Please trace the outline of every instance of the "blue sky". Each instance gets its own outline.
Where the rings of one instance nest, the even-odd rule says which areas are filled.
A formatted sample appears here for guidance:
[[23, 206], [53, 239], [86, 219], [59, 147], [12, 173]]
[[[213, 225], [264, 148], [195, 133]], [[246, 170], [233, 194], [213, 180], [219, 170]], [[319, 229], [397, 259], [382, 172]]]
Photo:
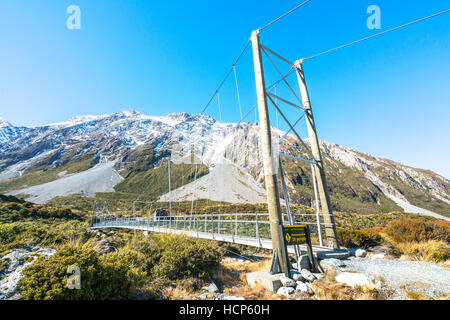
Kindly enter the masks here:
[[[163, 115], [173, 112], [199, 113], [254, 30], [294, 7], [302, 1], [190, 1], [34, 0], [0, 0], [0, 116], [16, 125], [37, 125], [61, 121], [76, 115], [110, 113], [134, 108], [148, 115]], [[450, 110], [450, 13], [441, 16], [333, 53], [307, 61], [304, 66], [320, 138], [377, 156], [391, 159], [407, 165], [433, 170], [450, 178]], [[411, 1], [363, 0], [331, 1], [314, 0], [261, 32], [261, 42], [291, 61], [317, 53], [380, 31], [367, 29], [367, 6], [374, 4], [381, 8], [381, 31], [446, 9], [450, 6], [446, 0]], [[236, 68], [244, 113], [252, 107], [256, 100], [251, 50], [247, 50]], [[229, 77], [220, 94], [223, 121], [239, 122], [239, 113], [233, 77]], [[67, 30], [66, 25], [66, 8], [73, 3], [81, 8], [81, 30]], [[277, 81], [276, 73], [267, 59], [264, 64], [267, 84]], [[207, 113], [218, 119], [217, 101], [213, 101]], [[294, 119], [299, 115], [295, 110], [285, 109], [290, 118]], [[280, 86], [278, 94], [289, 98], [288, 90]], [[290, 77], [290, 83], [297, 89], [296, 77]], [[283, 72], [290, 68], [276, 61]], [[272, 124], [276, 126], [276, 118], [271, 108]], [[305, 134], [305, 124], [298, 127], [301, 134]], [[280, 129], [287, 128], [279, 120]], [[247, 120], [254, 121], [253, 115]]]

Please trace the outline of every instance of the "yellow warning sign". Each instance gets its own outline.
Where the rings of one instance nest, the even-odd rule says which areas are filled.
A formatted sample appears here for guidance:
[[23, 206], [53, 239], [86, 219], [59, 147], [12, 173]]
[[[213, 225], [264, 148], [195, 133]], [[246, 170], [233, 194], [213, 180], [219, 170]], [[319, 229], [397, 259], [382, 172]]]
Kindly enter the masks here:
[[285, 237], [288, 242], [290, 242], [291, 238], [291, 237], [289, 233], [286, 233]]
[[283, 230], [284, 236], [286, 240], [286, 245], [292, 245], [303, 244], [307, 242], [307, 238], [305, 225], [285, 225], [284, 227], [283, 225]]

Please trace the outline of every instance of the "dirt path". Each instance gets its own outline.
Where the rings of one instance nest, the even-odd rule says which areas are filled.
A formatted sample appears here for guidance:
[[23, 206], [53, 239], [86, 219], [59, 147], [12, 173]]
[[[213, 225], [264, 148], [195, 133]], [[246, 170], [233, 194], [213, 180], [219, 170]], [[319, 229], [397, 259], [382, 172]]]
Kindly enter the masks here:
[[450, 270], [431, 263], [414, 261], [402, 261], [397, 259], [375, 258], [362, 258], [352, 257], [342, 261], [345, 263], [345, 267], [340, 268], [341, 271], [352, 271], [365, 274], [372, 277], [380, 276], [396, 291], [391, 299], [398, 299], [402, 300], [406, 298], [404, 291], [401, 287], [407, 285], [409, 291], [421, 292], [431, 298], [436, 298], [450, 294]]

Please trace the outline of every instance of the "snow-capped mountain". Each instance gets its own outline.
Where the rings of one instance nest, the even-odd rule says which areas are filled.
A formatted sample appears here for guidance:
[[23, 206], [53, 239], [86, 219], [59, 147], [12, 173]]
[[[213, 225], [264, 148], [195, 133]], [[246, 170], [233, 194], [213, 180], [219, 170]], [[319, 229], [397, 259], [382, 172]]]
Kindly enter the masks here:
[[[87, 196], [92, 196], [101, 191], [112, 192], [118, 183], [125, 183], [161, 164], [172, 154], [172, 159], [182, 158], [190, 153], [193, 147], [195, 155], [210, 169], [203, 179], [204, 188], [211, 184], [207, 179], [208, 175], [224, 175], [242, 186], [233, 188], [235, 196], [228, 201], [257, 202], [264, 198], [262, 165], [259, 150], [259, 127], [251, 123], [221, 123], [208, 116], [177, 113], [164, 116], [148, 116], [133, 110], [106, 115], [78, 116], [61, 123], [32, 127], [17, 127], [0, 118], [0, 192], [20, 193], [30, 195], [47, 195], [36, 200], [43, 202], [56, 195], [67, 195], [80, 192]], [[450, 214], [450, 181], [430, 171], [412, 168], [389, 160], [377, 158], [325, 141], [320, 141], [334, 208], [343, 211], [369, 212], [401, 210], [429, 214]], [[313, 194], [309, 164], [290, 159], [283, 159], [290, 195], [293, 201], [309, 205]], [[292, 135], [287, 137], [280, 146], [282, 151], [306, 157], [306, 153]], [[178, 190], [173, 190], [173, 196], [179, 195], [180, 200], [191, 196], [186, 185]], [[196, 197], [214, 198], [214, 192], [198, 192]], [[272, 130], [274, 144], [283, 133], [276, 129]], [[212, 188], [218, 193], [226, 194], [223, 189]], [[164, 191], [158, 195], [164, 197]]]

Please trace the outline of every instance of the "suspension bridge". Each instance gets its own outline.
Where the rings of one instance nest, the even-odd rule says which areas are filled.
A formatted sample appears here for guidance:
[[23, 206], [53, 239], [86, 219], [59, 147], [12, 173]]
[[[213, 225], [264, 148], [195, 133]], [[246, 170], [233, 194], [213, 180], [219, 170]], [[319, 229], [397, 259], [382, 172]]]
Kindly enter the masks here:
[[[155, 203], [149, 202], [148, 215], [137, 217], [135, 213], [135, 203], [142, 202], [138, 199], [133, 202], [133, 216], [117, 217], [107, 213], [106, 207], [97, 210], [92, 222], [92, 228], [97, 229], [113, 228], [138, 230], [161, 233], [184, 234], [188, 236], [256, 247], [276, 250], [280, 269], [286, 273], [288, 266], [288, 253], [294, 253], [297, 259], [307, 251], [304, 245], [286, 246], [283, 236], [283, 228], [288, 225], [304, 225], [309, 227], [314, 252], [329, 256], [345, 254], [346, 251], [340, 250], [334, 217], [331, 206], [325, 172], [303, 67], [305, 62], [336, 51], [441, 15], [450, 11], [446, 10], [335, 48], [318, 53], [311, 56], [299, 59], [294, 62], [260, 43], [260, 37], [269, 27], [312, 1], [308, 0], [289, 11], [262, 27], [252, 32], [250, 37], [207, 103], [201, 111], [202, 116], [211, 106], [213, 101], [217, 100], [219, 120], [222, 118], [220, 97], [219, 93], [227, 80], [233, 74], [240, 119], [235, 130], [241, 130], [240, 125], [255, 111], [255, 120], [260, 132], [258, 147], [262, 158], [268, 212], [254, 213], [223, 213], [219, 212], [200, 214], [194, 212], [194, 189], [192, 199], [190, 214], [174, 214], [172, 208], [170, 163], [174, 160], [171, 155], [168, 161], [169, 209], [167, 215], [156, 215], [152, 207]], [[281, 157], [287, 157], [310, 164], [314, 190], [314, 214], [292, 212], [290, 204], [292, 197], [288, 192]], [[256, 87], [257, 102], [244, 116], [243, 112], [236, 68], [244, 53], [252, 47], [254, 72]], [[273, 106], [278, 126], [278, 115], [286, 123], [289, 129], [283, 136], [274, 138], [269, 117], [269, 103]], [[290, 133], [308, 157], [281, 152], [280, 145]], [[267, 86], [265, 81], [263, 57], [270, 63], [279, 78], [273, 83]], [[198, 165], [202, 163], [201, 157], [196, 155], [192, 147], [191, 154], [184, 157], [183, 162], [192, 164], [195, 168], [193, 188], [195, 188]], [[309, 141], [309, 147], [295, 128], [301, 119], [305, 119]], [[282, 106], [296, 110], [298, 119], [292, 123]], [[289, 98], [277, 94], [277, 88], [282, 84], [289, 93]], [[298, 91], [289, 81], [290, 75], [296, 75]], [[289, 67], [288, 71], [282, 72], [279, 64]], [[256, 120], [258, 111], [259, 122]]]

